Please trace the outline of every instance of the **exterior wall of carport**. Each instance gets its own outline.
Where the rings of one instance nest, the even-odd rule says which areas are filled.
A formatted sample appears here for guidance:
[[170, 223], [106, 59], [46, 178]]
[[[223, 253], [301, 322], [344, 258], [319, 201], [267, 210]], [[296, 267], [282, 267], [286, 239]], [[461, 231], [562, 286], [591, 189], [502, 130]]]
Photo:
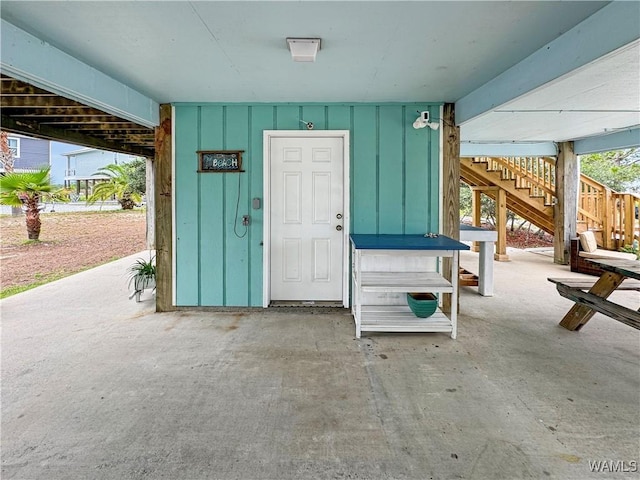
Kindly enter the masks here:
[[[242, 104], [174, 104], [174, 150], [175, 269], [176, 306], [262, 306], [263, 252], [262, 247], [264, 211], [251, 209], [251, 199], [263, 196], [263, 130], [303, 130], [302, 120], [314, 123], [314, 130], [349, 130], [351, 135], [350, 154], [351, 233], [421, 233], [438, 230], [439, 198], [439, 132], [427, 128], [415, 131], [412, 126], [418, 111], [429, 110], [432, 118], [440, 118], [440, 104], [416, 103], [395, 104]], [[197, 150], [243, 150], [243, 173], [198, 173]], [[240, 221], [243, 214], [251, 215], [251, 224], [245, 237], [239, 238], [245, 230]], [[237, 224], [235, 212], [239, 197]]]

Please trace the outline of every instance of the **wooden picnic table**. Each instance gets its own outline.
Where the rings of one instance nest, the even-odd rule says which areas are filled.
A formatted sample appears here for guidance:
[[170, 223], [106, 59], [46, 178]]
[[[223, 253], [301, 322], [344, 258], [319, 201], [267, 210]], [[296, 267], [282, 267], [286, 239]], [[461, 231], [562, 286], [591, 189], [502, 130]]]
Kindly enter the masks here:
[[640, 290], [640, 261], [616, 259], [587, 259], [592, 263], [596, 264], [604, 271], [598, 280], [591, 286], [582, 279], [568, 279], [548, 278], [548, 280], [556, 284], [557, 289], [560, 294], [576, 303], [562, 319], [560, 325], [569, 330], [576, 331], [582, 328], [597, 311], [612, 318], [640, 330], [640, 310], [633, 310], [606, 299], [617, 289], [623, 290]]

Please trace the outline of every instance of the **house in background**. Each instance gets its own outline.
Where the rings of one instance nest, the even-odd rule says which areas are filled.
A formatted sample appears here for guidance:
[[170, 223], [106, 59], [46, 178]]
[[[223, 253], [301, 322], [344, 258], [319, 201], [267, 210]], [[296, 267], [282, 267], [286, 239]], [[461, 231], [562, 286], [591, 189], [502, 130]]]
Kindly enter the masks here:
[[[32, 171], [47, 167], [51, 167], [51, 184], [69, 187], [75, 186], [78, 194], [83, 184], [86, 190], [87, 184], [94, 180], [103, 180], [108, 177], [104, 175], [93, 176], [99, 169], [110, 164], [121, 164], [132, 161], [137, 156], [111, 152], [90, 148], [85, 148], [72, 144], [31, 137], [14, 133], [10, 133], [7, 137], [8, 145], [13, 154], [14, 161], [13, 168], [16, 172]], [[5, 172], [4, 165], [0, 163], [0, 173]]]
[[66, 165], [64, 175], [64, 186], [70, 188], [75, 187], [76, 194], [80, 194], [82, 186], [84, 187], [85, 197], [89, 195], [90, 187], [100, 181], [107, 180], [110, 176], [102, 174], [96, 174], [98, 170], [111, 164], [115, 164], [119, 165], [134, 160], [136, 156], [113, 152], [109, 152], [91, 148], [84, 148], [61, 154], [66, 158]]
[[[12, 151], [14, 160], [13, 169], [17, 172], [22, 172], [36, 170], [50, 165], [50, 157], [51, 141], [43, 139], [34, 138], [12, 133], [7, 137], [9, 149]], [[0, 171], [4, 171], [4, 165], [0, 165]]]

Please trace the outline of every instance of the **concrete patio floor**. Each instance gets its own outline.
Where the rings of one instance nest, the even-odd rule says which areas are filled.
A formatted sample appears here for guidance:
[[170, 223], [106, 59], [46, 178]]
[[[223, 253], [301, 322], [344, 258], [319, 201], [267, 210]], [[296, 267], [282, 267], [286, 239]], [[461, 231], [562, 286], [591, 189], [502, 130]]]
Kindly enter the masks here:
[[[572, 303], [558, 295], [547, 276], [576, 276], [544, 255], [510, 250], [511, 262], [495, 264], [495, 297], [480, 297], [472, 287], [461, 288], [458, 340], [443, 334], [374, 334], [355, 340], [351, 315], [341, 310], [303, 310], [184, 311], [154, 314], [154, 298], [146, 292], [140, 304], [128, 299], [124, 271], [138, 254], [3, 300], [0, 304], [2, 316], [2, 479], [524, 479], [574, 479], [637, 478], [640, 443], [640, 332], [598, 314], [578, 334], [557, 326]], [[615, 292], [616, 301], [638, 303], [638, 292]], [[477, 254], [464, 252], [461, 265], [476, 271]], [[592, 463], [605, 461], [598, 471]]]

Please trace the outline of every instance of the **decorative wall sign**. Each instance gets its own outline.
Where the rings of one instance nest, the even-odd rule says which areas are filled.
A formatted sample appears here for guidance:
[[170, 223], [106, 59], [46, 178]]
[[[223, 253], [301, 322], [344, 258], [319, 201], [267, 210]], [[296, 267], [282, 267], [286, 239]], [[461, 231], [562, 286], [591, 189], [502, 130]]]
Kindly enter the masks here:
[[199, 167], [198, 172], [245, 172], [242, 169], [242, 156], [243, 150], [237, 150], [235, 151], [198, 151], [199, 161]]

